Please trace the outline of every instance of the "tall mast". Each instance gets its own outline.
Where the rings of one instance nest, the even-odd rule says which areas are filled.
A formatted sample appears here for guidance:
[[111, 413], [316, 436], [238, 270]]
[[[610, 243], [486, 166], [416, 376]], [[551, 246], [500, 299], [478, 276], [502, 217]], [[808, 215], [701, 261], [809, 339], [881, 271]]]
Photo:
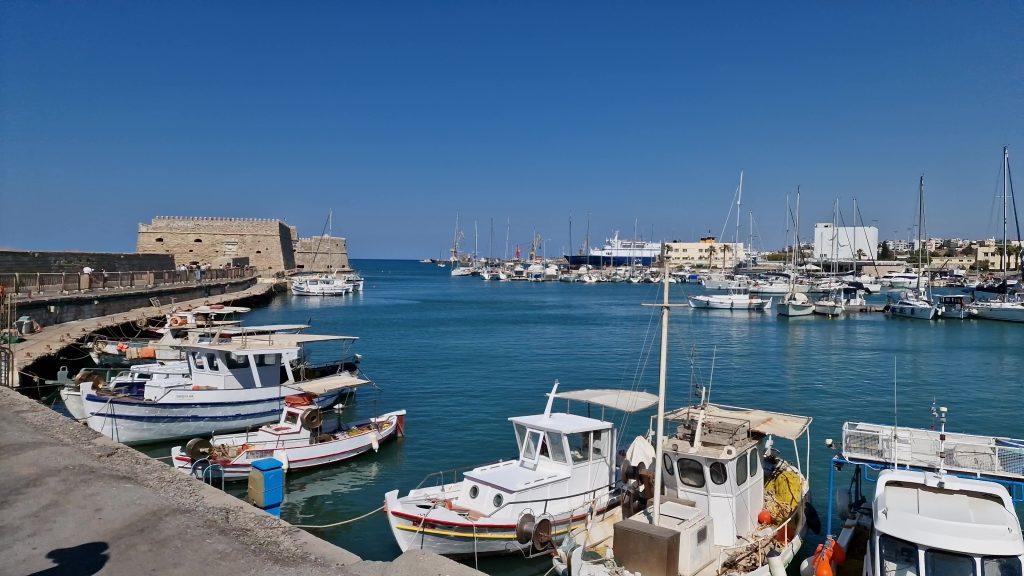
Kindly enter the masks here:
[[489, 248], [488, 259], [489, 261], [493, 260], [493, 248], [494, 234], [493, 221], [493, 217], [490, 217], [490, 225]]
[[[328, 237], [331, 237], [333, 234], [333, 209], [330, 209], [328, 219]], [[1005, 234], [1005, 222], [1004, 224], [1004, 236]]]
[[478, 224], [477, 220], [474, 220], [474, 251], [473, 258], [474, 262], [479, 258], [478, 235]]
[[1008, 245], [1007, 236], [1007, 177], [1008, 155], [1007, 147], [1004, 146], [1003, 153], [1002, 178], [1003, 179], [1002, 200], [1002, 209], [1003, 247], [1001, 259], [1003, 280], [1005, 283], [1007, 276]]
[[753, 224], [752, 211], [748, 211], [748, 243], [746, 252], [748, 257], [748, 261], [753, 261], [751, 260], [752, 248]]
[[590, 211], [587, 214], [587, 223], [585, 243], [585, 252], [584, 252], [587, 257], [587, 261], [589, 264], [589, 252], [590, 230]]
[[798, 184], [796, 194], [796, 216], [795, 229], [796, 249], [794, 255], [794, 267], [798, 266], [799, 258], [801, 254], [800, 237], [800, 186]]
[[568, 256], [572, 255], [574, 247], [572, 240], [572, 215], [570, 211], [569, 218], [569, 247]]
[[741, 169], [739, 184], [737, 194], [735, 226], [733, 251], [734, 261], [738, 262], [737, 248], [738, 244], [738, 239], [740, 215], [741, 204], [743, 185], [744, 172]]
[[451, 260], [454, 264], [458, 259], [458, 239], [459, 231], [460, 215], [457, 211], [457, 216], [454, 234], [453, 235], [453, 243], [451, 251]]
[[663, 296], [661, 320], [662, 321], [658, 402], [657, 419], [657, 428], [655, 436], [656, 445], [653, 523], [655, 526], [659, 525], [661, 499], [663, 467], [663, 438], [665, 411], [665, 401], [667, 377], [668, 335], [668, 325], [670, 309], [669, 298], [669, 273], [668, 260], [665, 245], [663, 244], [661, 256], [663, 267], [662, 275], [663, 287]]
[[[785, 218], [786, 224], [786, 234], [785, 239], [786, 243], [790, 243], [791, 239], [790, 234], [791, 230], [790, 226], [791, 222], [790, 197], [788, 193], [786, 195], [786, 214]], [[792, 255], [792, 246], [789, 251], [790, 254], [787, 257]], [[785, 266], [786, 262], [784, 262], [784, 270]], [[792, 281], [792, 275], [791, 278]]]
[[508, 260], [509, 241], [510, 227], [510, 217], [507, 217], [506, 236], [505, 241], [504, 260]]
[[925, 249], [925, 245], [921, 240], [921, 230], [923, 226], [922, 222], [925, 222], [925, 174], [922, 174], [920, 183], [918, 185], [918, 293], [921, 294], [921, 275], [925, 273], [925, 269], [921, 257], [921, 252]]

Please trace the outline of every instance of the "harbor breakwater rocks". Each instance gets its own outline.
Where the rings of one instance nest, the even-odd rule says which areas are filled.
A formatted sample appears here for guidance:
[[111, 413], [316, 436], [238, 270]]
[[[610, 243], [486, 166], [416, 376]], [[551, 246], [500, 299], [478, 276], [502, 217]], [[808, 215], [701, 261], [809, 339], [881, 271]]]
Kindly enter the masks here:
[[425, 575], [478, 576], [482, 573], [446, 558], [420, 551], [408, 553], [391, 562], [369, 562], [182, 473], [131, 448], [117, 443], [11, 389], [0, 388], [0, 400], [7, 410], [0, 422], [0, 450], [4, 464], [0, 478], [0, 529], [0, 564], [23, 574], [54, 570], [58, 573], [133, 575], [144, 573], [171, 574], [257, 574], [385, 576]]

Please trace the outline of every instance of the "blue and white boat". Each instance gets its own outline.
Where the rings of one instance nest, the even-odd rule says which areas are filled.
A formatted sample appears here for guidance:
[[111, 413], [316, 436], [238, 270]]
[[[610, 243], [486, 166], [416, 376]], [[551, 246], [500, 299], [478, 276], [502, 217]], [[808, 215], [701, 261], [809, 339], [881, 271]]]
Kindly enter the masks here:
[[619, 239], [619, 233], [616, 231], [613, 237], [607, 240], [602, 248], [590, 248], [588, 254], [570, 255], [565, 256], [572, 268], [577, 268], [583, 265], [600, 268], [635, 265], [649, 266], [656, 262], [661, 253], [662, 247], [661, 243], [638, 240]]
[[351, 337], [290, 334], [276, 334], [261, 338], [234, 339], [226, 342], [181, 345], [186, 357], [184, 366], [134, 370], [125, 378], [114, 378], [108, 387], [94, 381], [81, 382], [81, 391], [84, 413], [91, 428], [119, 442], [133, 444], [199, 436], [243, 430], [277, 420], [283, 408], [285, 396], [307, 393], [313, 395], [318, 407], [330, 407], [369, 381], [362, 378], [354, 362], [344, 360], [317, 365], [289, 362], [299, 356], [303, 344], [336, 340], [352, 341]]

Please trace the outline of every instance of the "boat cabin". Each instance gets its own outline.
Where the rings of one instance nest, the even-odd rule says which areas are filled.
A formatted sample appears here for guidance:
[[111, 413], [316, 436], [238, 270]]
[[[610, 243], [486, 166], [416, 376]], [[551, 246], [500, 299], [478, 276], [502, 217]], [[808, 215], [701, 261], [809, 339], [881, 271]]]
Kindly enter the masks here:
[[545, 500], [559, 499], [560, 504], [580, 505], [593, 500], [598, 491], [605, 491], [615, 483], [617, 439], [613, 425], [605, 420], [563, 412], [552, 412], [552, 403], [557, 398], [568, 402], [577, 401], [612, 409], [630, 412], [648, 408], [657, 400], [655, 396], [641, 392], [606, 390], [586, 390], [558, 393], [556, 383], [543, 414], [508, 418], [513, 425], [518, 451], [518, 459], [479, 467], [465, 473], [455, 505], [486, 515], [491, 515], [508, 503], [515, 502], [520, 506], [543, 510]]
[[[806, 435], [812, 418], [764, 411], [709, 404], [676, 410], [666, 414], [666, 421], [679, 424], [674, 434], [666, 433], [663, 449], [662, 476], [665, 493], [675, 499], [689, 503], [698, 510], [705, 510], [713, 522], [714, 546], [729, 547], [738, 545], [758, 528], [758, 515], [764, 507], [766, 466], [773, 469], [777, 459], [772, 453], [773, 437], [792, 439], [796, 452], [795, 465], [803, 476], [797, 439]], [[805, 487], [795, 487], [800, 499]]]
[[865, 574], [893, 576], [1000, 576], [1021, 575], [1024, 558], [1024, 541], [1011, 497], [1003, 486], [994, 482], [943, 475], [934, 472], [905, 470], [884, 470], [878, 475], [872, 512], [874, 529], [870, 539]]

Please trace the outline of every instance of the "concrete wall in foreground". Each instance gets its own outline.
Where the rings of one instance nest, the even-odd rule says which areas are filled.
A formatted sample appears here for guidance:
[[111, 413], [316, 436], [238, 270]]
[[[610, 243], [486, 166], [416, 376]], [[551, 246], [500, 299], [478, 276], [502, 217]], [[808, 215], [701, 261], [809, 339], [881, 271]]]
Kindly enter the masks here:
[[49, 252], [0, 250], [0, 273], [80, 273], [86, 265], [97, 271], [104, 270], [110, 272], [145, 271], [168, 270], [174, 269], [174, 260], [172, 256], [164, 254], [100, 253], [76, 252]]

